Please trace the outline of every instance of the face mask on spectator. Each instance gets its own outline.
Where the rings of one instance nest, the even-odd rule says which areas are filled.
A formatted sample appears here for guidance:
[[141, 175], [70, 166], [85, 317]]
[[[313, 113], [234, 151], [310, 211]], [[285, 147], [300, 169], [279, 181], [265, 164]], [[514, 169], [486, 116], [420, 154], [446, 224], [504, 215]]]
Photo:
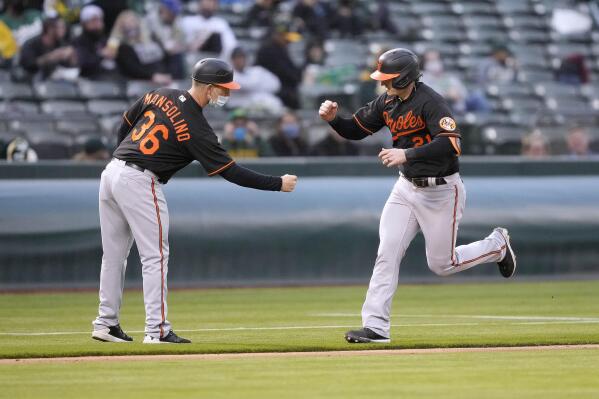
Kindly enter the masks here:
[[300, 128], [298, 124], [292, 123], [283, 124], [281, 129], [285, 136], [292, 139], [298, 137], [300, 132]]
[[90, 37], [94, 39], [98, 39], [102, 37], [103, 35], [103, 31], [94, 29], [95, 30], [88, 30], [86, 31], [89, 36]]
[[435, 74], [441, 73], [443, 70], [443, 65], [441, 61], [439, 60], [430, 60], [432, 61], [427, 61], [425, 65], [425, 71], [428, 72]]
[[128, 28], [124, 29], [124, 34], [126, 38], [131, 39], [135, 39], [139, 36], [140, 32], [140, 29], [137, 27], [130, 27], [132, 28]]
[[234, 137], [236, 141], [243, 141], [245, 138], [247, 131], [248, 130], [244, 127], [238, 127], [234, 129]]

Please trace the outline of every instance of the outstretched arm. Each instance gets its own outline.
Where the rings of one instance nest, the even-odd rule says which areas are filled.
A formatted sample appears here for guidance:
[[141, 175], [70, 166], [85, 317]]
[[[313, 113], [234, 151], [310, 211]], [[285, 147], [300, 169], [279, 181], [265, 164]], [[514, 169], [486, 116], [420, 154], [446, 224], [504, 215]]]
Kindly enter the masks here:
[[369, 136], [356, 122], [354, 118], [344, 118], [336, 116], [329, 124], [339, 135], [349, 140], [361, 140]]
[[285, 175], [281, 177], [277, 177], [258, 173], [238, 165], [234, 161], [220, 143], [213, 130], [203, 117], [198, 118], [196, 130], [197, 135], [190, 135], [189, 139], [181, 142], [182, 148], [189, 153], [190, 158], [198, 160], [207, 172], [209, 176], [220, 175], [225, 179], [240, 186], [269, 191], [277, 191], [290, 192], [294, 190], [297, 181], [297, 177], [292, 175]]
[[338, 104], [329, 100], [325, 100], [321, 105], [319, 109], [319, 115], [323, 120], [327, 121], [332, 128], [341, 136], [350, 140], [360, 140], [368, 136], [368, 135], [356, 122], [354, 118], [342, 118], [337, 115]]
[[385, 124], [385, 122], [382, 116], [385, 102], [386, 95], [382, 95], [357, 110], [351, 118], [342, 118], [337, 115], [338, 104], [329, 100], [324, 101], [319, 108], [319, 116], [324, 120], [328, 122], [333, 129], [343, 137], [350, 140], [360, 140], [379, 131]]
[[297, 177], [292, 175], [286, 175], [279, 177], [261, 174], [236, 164], [234, 164], [220, 173], [223, 178], [232, 183], [245, 187], [268, 191], [277, 191], [290, 192], [294, 190], [297, 181]]

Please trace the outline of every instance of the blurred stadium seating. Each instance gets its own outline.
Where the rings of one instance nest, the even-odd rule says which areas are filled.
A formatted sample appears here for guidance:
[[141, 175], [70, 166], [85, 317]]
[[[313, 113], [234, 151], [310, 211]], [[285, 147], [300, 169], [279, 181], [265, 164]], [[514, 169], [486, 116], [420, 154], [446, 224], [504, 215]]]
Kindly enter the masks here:
[[[429, 48], [439, 49], [447, 70], [461, 77], [468, 87], [476, 87], [469, 72], [481, 59], [489, 55], [494, 41], [507, 45], [517, 61], [521, 72], [516, 82], [500, 85], [492, 84], [480, 88], [488, 97], [492, 110], [491, 114], [465, 114], [458, 118], [466, 137], [465, 152], [471, 154], [519, 154], [522, 136], [536, 127], [545, 133], [557, 153], [563, 150], [562, 142], [568, 126], [577, 123], [592, 127], [590, 131], [595, 148], [599, 142], [599, 93], [599, 32], [595, 26], [590, 32], [565, 38], [553, 31], [550, 22], [556, 0], [480, 0], [460, 1], [438, 0], [393, 0], [388, 2], [392, 22], [410, 32], [406, 35], [393, 35], [383, 31], [369, 32], [354, 39], [329, 37], [325, 43], [327, 67], [355, 66], [353, 76], [346, 81], [301, 88], [302, 108], [299, 112], [311, 142], [325, 134], [326, 127], [316, 116], [317, 105], [324, 97], [339, 100], [350, 110], [363, 102], [358, 90], [361, 84], [360, 72], [371, 68], [376, 50], [391, 46], [405, 46], [420, 53]], [[108, 144], [113, 143], [115, 127], [120, 121], [120, 115], [134, 99], [156, 86], [144, 81], [48, 81], [31, 83], [11, 81], [10, 71], [0, 69], [0, 146], [19, 134], [28, 139], [41, 159], [69, 158], [80, 148], [83, 138], [91, 136], [103, 138]], [[242, 26], [243, 16], [252, 2], [221, 2], [220, 15], [229, 21], [239, 41], [252, 55], [260, 44], [260, 35], [255, 29]], [[590, 83], [586, 85], [571, 85], [555, 82], [561, 59], [572, 54], [583, 55], [590, 70]], [[206, 112], [215, 130], [221, 129], [227, 118], [227, 112], [211, 109]], [[298, 65], [304, 64], [304, 41], [291, 44], [290, 53]], [[274, 125], [273, 116], [255, 115], [266, 135], [271, 134]], [[186, 54], [187, 64], [193, 64], [201, 55]], [[290, 9], [294, 1], [281, 3], [281, 13]], [[373, 8], [375, 2], [361, 1], [366, 8]], [[175, 87], [185, 88], [187, 81], [173, 83]], [[185, 5], [188, 14], [193, 6], [191, 1]]]

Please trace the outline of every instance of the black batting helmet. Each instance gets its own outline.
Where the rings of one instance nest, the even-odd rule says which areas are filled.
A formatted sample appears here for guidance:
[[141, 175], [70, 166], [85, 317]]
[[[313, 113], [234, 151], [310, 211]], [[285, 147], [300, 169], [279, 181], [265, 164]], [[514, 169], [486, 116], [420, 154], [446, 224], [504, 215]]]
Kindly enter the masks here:
[[395, 48], [384, 53], [379, 57], [378, 62], [377, 70], [373, 72], [370, 76], [373, 80], [384, 81], [392, 79], [392, 87], [397, 88], [404, 88], [410, 83], [420, 78], [421, 76], [418, 57], [412, 51], [402, 48]]
[[210, 84], [234, 90], [241, 88], [238, 83], [233, 81], [233, 69], [227, 62], [214, 58], [205, 58], [196, 63], [193, 69], [192, 78], [193, 80], [201, 83]]

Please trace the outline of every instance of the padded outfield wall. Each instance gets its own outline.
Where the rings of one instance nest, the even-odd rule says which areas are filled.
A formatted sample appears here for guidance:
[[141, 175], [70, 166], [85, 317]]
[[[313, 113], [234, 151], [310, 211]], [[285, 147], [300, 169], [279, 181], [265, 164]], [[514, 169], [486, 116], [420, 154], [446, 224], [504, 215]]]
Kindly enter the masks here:
[[[269, 173], [296, 173], [301, 177], [296, 192], [291, 194], [263, 192], [237, 187], [217, 177], [205, 178], [198, 165], [192, 165], [164, 187], [171, 216], [169, 281], [173, 285], [225, 285], [365, 282], [370, 275], [378, 243], [378, 220], [385, 201], [397, 177], [396, 171], [388, 170], [370, 158], [328, 159], [261, 160], [242, 163]], [[458, 236], [458, 244], [482, 238], [498, 225], [509, 227], [518, 255], [520, 275], [586, 273], [599, 272], [599, 159], [575, 162], [565, 159], [537, 162], [514, 159], [467, 159], [463, 161], [462, 174], [467, 190], [467, 205]], [[97, 287], [101, 254], [97, 198], [101, 164], [80, 165], [59, 162], [23, 166], [0, 164], [0, 288], [53, 287]], [[419, 234], [409, 249], [400, 271], [403, 278], [437, 278], [427, 269], [423, 237]], [[137, 253], [133, 249], [127, 272], [127, 281], [134, 286], [142, 277]], [[465, 272], [470, 276], [497, 276], [496, 266], [488, 265]]]

